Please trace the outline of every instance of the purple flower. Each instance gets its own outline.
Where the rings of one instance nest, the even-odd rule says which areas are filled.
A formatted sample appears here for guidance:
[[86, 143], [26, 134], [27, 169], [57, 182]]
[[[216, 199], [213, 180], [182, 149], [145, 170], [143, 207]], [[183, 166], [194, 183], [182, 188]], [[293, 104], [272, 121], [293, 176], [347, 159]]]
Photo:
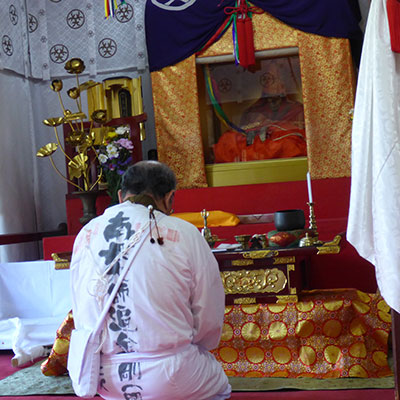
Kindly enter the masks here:
[[126, 160], [121, 163], [121, 165], [125, 166], [131, 163], [132, 159], [132, 158], [130, 155]]
[[131, 141], [131, 140], [124, 138], [122, 138], [118, 140], [115, 142], [119, 144], [123, 147], [129, 150], [132, 150], [134, 147], [132, 142]]

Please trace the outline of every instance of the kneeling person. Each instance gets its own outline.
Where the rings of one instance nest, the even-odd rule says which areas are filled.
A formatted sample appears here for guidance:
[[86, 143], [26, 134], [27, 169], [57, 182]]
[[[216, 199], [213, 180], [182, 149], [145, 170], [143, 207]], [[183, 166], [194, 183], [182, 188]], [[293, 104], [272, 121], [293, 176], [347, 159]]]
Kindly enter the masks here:
[[113, 266], [106, 276], [106, 293], [101, 305], [105, 302], [120, 274], [125, 268], [129, 269], [106, 318], [101, 349], [101, 365], [98, 392], [104, 399], [191, 399], [229, 399], [231, 389], [222, 367], [209, 351], [218, 346], [224, 317], [224, 292], [217, 263], [208, 245], [195, 226], [185, 221], [170, 216], [176, 183], [175, 174], [165, 165], [155, 161], [142, 161], [129, 168], [123, 177], [120, 198], [121, 204], [109, 208], [100, 216], [92, 220], [82, 228], [75, 241], [71, 265], [71, 277], [73, 312], [76, 329], [93, 329], [101, 310], [95, 282], [126, 246], [135, 233], [143, 228], [143, 243], [134, 258], [135, 246]]

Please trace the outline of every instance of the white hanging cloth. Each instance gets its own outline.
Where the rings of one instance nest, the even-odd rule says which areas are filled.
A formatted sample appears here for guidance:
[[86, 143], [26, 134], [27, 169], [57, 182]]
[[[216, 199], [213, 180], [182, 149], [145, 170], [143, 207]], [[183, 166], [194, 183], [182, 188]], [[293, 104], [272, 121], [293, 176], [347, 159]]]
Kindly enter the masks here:
[[349, 216], [347, 234], [348, 241], [356, 248], [360, 255], [375, 265], [378, 286], [384, 299], [395, 311], [400, 312], [400, 176], [400, 56], [391, 51], [390, 38], [386, 7], [386, 0], [372, 0], [365, 35], [356, 95], [352, 136], [352, 179]]

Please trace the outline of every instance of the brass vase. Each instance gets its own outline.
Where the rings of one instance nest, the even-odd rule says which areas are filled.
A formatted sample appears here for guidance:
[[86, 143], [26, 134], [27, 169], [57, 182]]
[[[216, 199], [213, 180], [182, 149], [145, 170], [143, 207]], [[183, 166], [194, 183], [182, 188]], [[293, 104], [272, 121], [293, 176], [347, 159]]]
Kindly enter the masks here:
[[88, 223], [89, 221], [97, 216], [96, 203], [97, 197], [100, 191], [96, 190], [91, 191], [77, 191], [72, 193], [81, 199], [83, 210], [83, 216], [79, 220], [82, 226]]

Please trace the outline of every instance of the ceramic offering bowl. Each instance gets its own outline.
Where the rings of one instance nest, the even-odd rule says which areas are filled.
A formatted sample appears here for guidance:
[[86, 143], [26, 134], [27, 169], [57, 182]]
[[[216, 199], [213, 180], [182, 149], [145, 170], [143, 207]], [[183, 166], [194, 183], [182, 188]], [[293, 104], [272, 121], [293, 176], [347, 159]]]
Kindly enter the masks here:
[[274, 212], [274, 222], [276, 230], [281, 231], [289, 231], [301, 229], [304, 229], [305, 224], [305, 220], [304, 211], [300, 209], [291, 209], [289, 210], [282, 210]]

